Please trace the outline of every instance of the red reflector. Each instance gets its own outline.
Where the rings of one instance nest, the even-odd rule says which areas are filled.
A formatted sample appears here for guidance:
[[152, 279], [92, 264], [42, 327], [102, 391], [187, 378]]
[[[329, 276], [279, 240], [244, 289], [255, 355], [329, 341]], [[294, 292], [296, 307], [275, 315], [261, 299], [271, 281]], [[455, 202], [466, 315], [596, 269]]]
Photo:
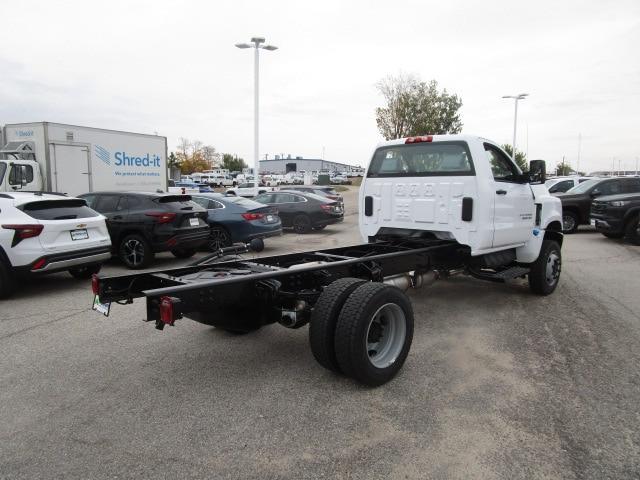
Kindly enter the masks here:
[[173, 325], [175, 320], [174, 317], [174, 311], [172, 298], [167, 296], [160, 297], [160, 320], [164, 323], [169, 325]]
[[15, 230], [17, 238], [24, 239], [39, 236], [43, 229], [43, 225], [37, 224], [30, 225], [2, 225], [2, 229], [10, 229]]
[[244, 218], [244, 219], [249, 221], [254, 220], [262, 219], [264, 216], [264, 214], [262, 213], [244, 213], [240, 215]]
[[38, 260], [32, 265], [31, 270], [37, 270], [41, 269], [45, 266], [47, 262], [46, 258], [41, 258]]
[[429, 136], [423, 136], [409, 137], [405, 140], [405, 144], [417, 143], [428, 142], [432, 142], [433, 140], [433, 136], [431, 135], [427, 135]]
[[166, 245], [169, 247], [172, 247], [176, 245], [177, 243], [177, 241], [175, 237], [173, 237], [166, 241]]
[[99, 278], [97, 274], [93, 274], [92, 277], [91, 283], [92, 287], [92, 291], [94, 295], [98, 295], [99, 293]]
[[148, 216], [153, 217], [156, 219], [157, 223], [162, 224], [172, 222], [176, 217], [176, 213], [170, 212], [148, 212], [144, 215]]

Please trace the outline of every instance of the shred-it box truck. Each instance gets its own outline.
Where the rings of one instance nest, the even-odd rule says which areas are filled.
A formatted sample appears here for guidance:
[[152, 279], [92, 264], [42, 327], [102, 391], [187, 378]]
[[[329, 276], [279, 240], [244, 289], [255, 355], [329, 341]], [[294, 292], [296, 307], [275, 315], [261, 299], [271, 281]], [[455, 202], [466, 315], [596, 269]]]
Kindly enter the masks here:
[[2, 149], [0, 153], [0, 192], [25, 191], [45, 191], [65, 193], [73, 196], [87, 192], [108, 190], [125, 191], [167, 191], [167, 137], [46, 122], [7, 124], [2, 131]]

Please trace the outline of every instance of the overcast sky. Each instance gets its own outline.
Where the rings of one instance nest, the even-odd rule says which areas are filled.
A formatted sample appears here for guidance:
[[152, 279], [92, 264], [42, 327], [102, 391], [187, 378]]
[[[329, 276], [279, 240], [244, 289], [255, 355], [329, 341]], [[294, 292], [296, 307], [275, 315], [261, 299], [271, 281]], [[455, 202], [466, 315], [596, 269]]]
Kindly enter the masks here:
[[512, 143], [513, 101], [500, 98], [505, 94], [530, 93], [519, 109], [518, 148], [554, 165], [564, 156], [574, 167], [578, 156], [578, 133], [582, 133], [581, 170], [611, 169], [613, 159], [632, 170], [640, 153], [640, 0], [492, 2], [462, 1], [324, 1], [316, 2], [263, 0], [259, 2], [241, 1], [29, 1], [2, 2], [0, 124], [41, 120], [164, 135], [173, 151], [180, 136], [198, 140], [251, 161], [253, 153], [253, 52], [233, 47], [257, 35], [280, 48], [274, 52], [261, 52], [261, 156], [284, 153], [319, 158], [324, 150], [326, 159], [365, 166], [376, 143], [382, 139], [375, 124], [375, 108], [383, 104], [374, 84], [382, 77], [403, 72], [434, 80], [462, 98], [463, 133], [477, 134], [501, 143]]

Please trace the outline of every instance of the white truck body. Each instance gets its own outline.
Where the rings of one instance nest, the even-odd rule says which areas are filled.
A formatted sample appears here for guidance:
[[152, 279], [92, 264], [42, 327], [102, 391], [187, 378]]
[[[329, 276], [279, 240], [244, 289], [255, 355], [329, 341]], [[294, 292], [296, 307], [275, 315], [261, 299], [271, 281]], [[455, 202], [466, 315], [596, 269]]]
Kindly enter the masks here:
[[167, 191], [167, 137], [45, 122], [6, 125], [3, 130], [3, 157], [0, 161], [0, 170], [6, 170], [0, 181], [0, 191], [51, 191], [73, 195], [102, 190], [131, 191]]
[[[360, 227], [361, 235], [365, 240], [385, 234], [396, 233], [406, 235], [428, 232], [441, 239], [451, 239], [470, 247], [472, 257], [504, 250], [515, 249], [518, 262], [530, 263], [537, 259], [546, 228], [561, 231], [562, 208], [559, 200], [550, 194], [543, 184], [535, 185], [516, 179], [522, 173], [509, 156], [491, 141], [470, 135], [434, 135], [434, 136], [397, 139], [379, 144], [368, 167], [360, 191]], [[470, 219], [463, 219], [463, 201], [471, 205]]]

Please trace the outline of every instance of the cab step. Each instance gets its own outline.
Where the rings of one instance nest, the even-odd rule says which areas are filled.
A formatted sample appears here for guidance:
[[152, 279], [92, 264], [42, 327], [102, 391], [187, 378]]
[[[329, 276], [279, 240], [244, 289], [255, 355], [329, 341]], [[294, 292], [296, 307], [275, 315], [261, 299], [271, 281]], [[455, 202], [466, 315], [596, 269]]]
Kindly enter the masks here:
[[469, 273], [474, 277], [479, 279], [496, 282], [501, 282], [525, 276], [530, 272], [530, 268], [519, 266], [514, 266], [497, 272], [487, 271], [480, 271], [469, 269]]

